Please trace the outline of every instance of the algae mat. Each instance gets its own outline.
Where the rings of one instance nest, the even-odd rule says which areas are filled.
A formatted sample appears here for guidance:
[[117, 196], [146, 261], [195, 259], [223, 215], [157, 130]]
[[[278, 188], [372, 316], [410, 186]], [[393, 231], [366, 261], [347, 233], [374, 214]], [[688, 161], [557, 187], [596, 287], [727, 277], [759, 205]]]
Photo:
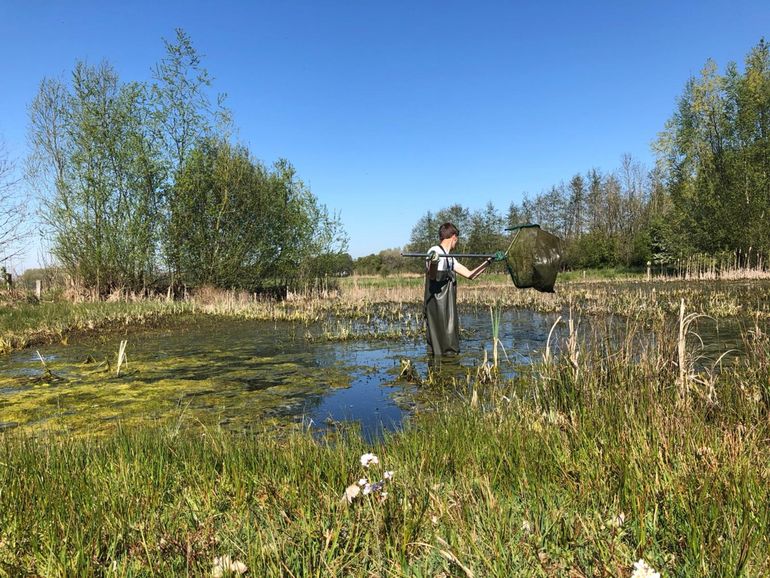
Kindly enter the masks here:
[[[384, 360], [376, 368], [360, 366], [360, 347], [308, 342], [304, 336], [307, 330], [304, 326], [247, 321], [202, 318], [168, 328], [132, 331], [82, 339], [75, 343], [22, 351], [0, 360], [0, 428], [81, 433], [93, 433], [113, 428], [117, 423], [128, 424], [152, 421], [192, 420], [203, 425], [245, 429], [270, 423], [285, 423], [314, 413], [323, 396], [339, 388], [349, 388], [362, 378], [370, 382], [387, 383], [393, 380], [393, 361]], [[383, 390], [380, 403], [390, 419], [399, 421], [401, 410]], [[126, 340], [126, 360], [116, 372], [121, 340]]]

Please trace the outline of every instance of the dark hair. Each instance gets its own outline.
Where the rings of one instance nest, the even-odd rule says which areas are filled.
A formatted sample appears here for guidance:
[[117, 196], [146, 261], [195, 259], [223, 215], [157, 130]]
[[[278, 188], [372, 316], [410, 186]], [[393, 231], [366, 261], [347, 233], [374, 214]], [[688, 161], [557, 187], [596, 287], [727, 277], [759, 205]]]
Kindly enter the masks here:
[[450, 222], [446, 222], [440, 226], [439, 231], [439, 237], [440, 241], [450, 238], [454, 235], [459, 236], [459, 231], [455, 225]]

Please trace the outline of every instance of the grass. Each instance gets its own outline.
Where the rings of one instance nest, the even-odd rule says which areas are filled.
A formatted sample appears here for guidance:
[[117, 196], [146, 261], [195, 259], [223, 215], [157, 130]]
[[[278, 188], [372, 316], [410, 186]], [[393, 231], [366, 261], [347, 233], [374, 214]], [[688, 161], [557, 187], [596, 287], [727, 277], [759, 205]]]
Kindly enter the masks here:
[[[711, 373], [696, 370], [694, 340], [679, 334], [679, 320], [655, 321], [649, 339], [639, 340], [640, 324], [630, 321], [624, 339], [613, 343], [602, 330], [554, 348], [565, 353], [521, 369], [515, 379], [473, 380], [459, 390], [434, 378], [425, 382], [445, 399], [415, 416], [403, 430], [367, 447], [354, 430], [319, 438], [300, 428], [283, 434], [238, 435], [181, 421], [126, 429], [97, 438], [30, 437], [10, 432], [0, 437], [0, 575], [86, 576], [211, 575], [215, 558], [226, 555], [245, 564], [253, 576], [627, 576], [639, 557], [666, 576], [757, 576], [770, 574], [770, 340], [759, 319], [745, 335], [747, 356]], [[360, 478], [380, 479], [386, 469], [396, 472], [383, 502], [374, 494], [343, 502], [343, 491]], [[380, 457], [380, 464], [364, 470], [358, 457], [370, 450]]]

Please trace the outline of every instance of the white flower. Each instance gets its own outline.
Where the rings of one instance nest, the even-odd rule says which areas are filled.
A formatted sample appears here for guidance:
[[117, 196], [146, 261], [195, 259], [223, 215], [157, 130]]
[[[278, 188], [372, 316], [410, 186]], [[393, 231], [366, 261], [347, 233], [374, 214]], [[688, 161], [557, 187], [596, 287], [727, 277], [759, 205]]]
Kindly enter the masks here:
[[392, 471], [385, 471], [383, 475], [384, 479], [389, 480], [393, 478], [394, 472]]
[[379, 496], [380, 503], [387, 499], [388, 495], [388, 492], [386, 491], [382, 491]]
[[660, 578], [660, 573], [656, 572], [650, 567], [647, 564], [644, 560], [645, 559], [641, 559], [634, 564], [634, 570], [630, 578]]
[[227, 555], [220, 557], [215, 557], [212, 572], [212, 576], [215, 578], [220, 578], [226, 574], [226, 573], [240, 575], [246, 573], [248, 570], [247, 566], [243, 563], [237, 560], [233, 561], [229, 555]]
[[533, 529], [532, 525], [529, 521], [525, 520], [524, 520], [521, 525], [521, 531], [527, 534], [531, 534]]
[[363, 495], [367, 495], [371, 493], [373, 490], [373, 486], [368, 483], [363, 487]]
[[358, 486], [363, 487], [368, 484], [368, 482], [367, 478], [361, 478], [357, 483]]
[[371, 453], [366, 453], [361, 456], [360, 461], [362, 466], [367, 468], [372, 464], [378, 464], [379, 460], [377, 456]]
[[343, 494], [341, 501], [349, 504], [353, 502], [354, 499], [358, 496], [361, 491], [360, 487], [356, 484], [352, 484], [348, 486]]

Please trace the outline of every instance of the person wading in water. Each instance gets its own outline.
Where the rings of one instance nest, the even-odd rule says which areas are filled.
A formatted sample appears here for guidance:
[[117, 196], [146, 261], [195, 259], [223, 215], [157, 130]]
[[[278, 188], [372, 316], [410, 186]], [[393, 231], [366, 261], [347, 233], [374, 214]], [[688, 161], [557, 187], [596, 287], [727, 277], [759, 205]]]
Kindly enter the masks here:
[[459, 353], [459, 322], [456, 301], [456, 274], [473, 280], [486, 270], [493, 258], [488, 258], [471, 271], [449, 255], [458, 242], [459, 230], [451, 223], [447, 222], [439, 227], [439, 244], [430, 248], [426, 260], [426, 274], [424, 298], [424, 310], [426, 321], [426, 336], [428, 352], [434, 356], [455, 355]]

